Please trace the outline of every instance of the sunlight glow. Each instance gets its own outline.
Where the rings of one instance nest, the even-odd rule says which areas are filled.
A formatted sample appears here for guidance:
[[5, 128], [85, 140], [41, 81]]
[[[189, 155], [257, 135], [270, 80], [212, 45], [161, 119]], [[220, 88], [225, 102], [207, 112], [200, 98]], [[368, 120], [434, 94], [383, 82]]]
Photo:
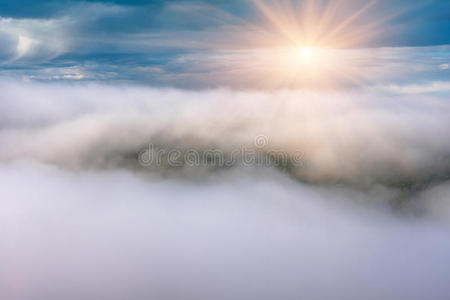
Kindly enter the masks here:
[[258, 86], [277, 89], [284, 88], [301, 89], [305, 88], [330, 89], [334, 90], [346, 85], [356, 86], [365, 84], [367, 76], [367, 66], [378, 54], [377, 50], [357, 51], [383, 34], [383, 25], [399, 12], [386, 13], [382, 16], [370, 12], [376, 10], [377, 0], [342, 0], [330, 1], [308, 0], [250, 0], [255, 11], [255, 19], [250, 22], [246, 20], [232, 29], [242, 33], [238, 43], [217, 46], [219, 51], [230, 48], [226, 59], [221, 58], [230, 68], [231, 60], [235, 63], [234, 68], [227, 73], [219, 75], [233, 80], [238, 77], [243, 85], [257, 82]]
[[[362, 45], [377, 34], [377, 25], [384, 20], [377, 19], [361, 22], [361, 18], [375, 5], [376, 0], [363, 0], [357, 3], [347, 0], [342, 0], [331, 2], [325, 2], [314, 0], [285, 0], [281, 1], [269, 0], [251, 0], [254, 6], [261, 16], [260, 22], [250, 26], [251, 31], [255, 33], [254, 40], [255, 44], [259, 45], [245, 67], [252, 76], [256, 76], [260, 83], [267, 86], [301, 88], [305, 87], [338, 88], [341, 84], [350, 82], [355, 85], [364, 80], [364, 68], [360, 63], [363, 59], [351, 49]], [[243, 70], [242, 63], [239, 70]]]
[[299, 49], [299, 52], [302, 58], [306, 60], [310, 58], [313, 54], [313, 48], [309, 47], [303, 47]]
[[288, 56], [284, 55], [284, 60], [286, 60], [285, 65], [289, 68], [293, 67], [296, 68], [301, 67], [305, 69], [308, 68], [313, 68], [319, 64], [320, 64], [322, 51], [319, 48], [311, 46], [305, 46], [301, 47], [297, 47], [287, 48]]
[[360, 22], [362, 17], [375, 5], [376, 0], [362, 0], [358, 2], [347, 0], [339, 0], [326, 3], [321, 1], [313, 0], [285, 0], [281, 1], [267, 0], [251, 0], [255, 7], [262, 17], [262, 22], [253, 27], [257, 32], [261, 33], [260, 37], [273, 45], [278, 43], [279, 46], [298, 45], [314, 45], [318, 47], [335, 48], [347, 48], [362, 44], [373, 37], [377, 34], [376, 29], [378, 23], [384, 21], [379, 19]]

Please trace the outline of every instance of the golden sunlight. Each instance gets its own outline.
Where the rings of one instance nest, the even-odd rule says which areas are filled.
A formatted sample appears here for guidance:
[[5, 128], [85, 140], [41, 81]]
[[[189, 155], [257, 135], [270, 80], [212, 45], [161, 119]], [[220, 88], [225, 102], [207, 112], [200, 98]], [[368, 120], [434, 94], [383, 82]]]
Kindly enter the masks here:
[[[375, 0], [366, 0], [358, 1], [359, 5], [355, 5], [355, 1], [345, 0], [334, 1], [327, 3], [315, 0], [306, 0], [302, 1], [290, 0], [277, 1], [271, 0], [252, 0], [252, 2], [262, 17], [262, 22], [252, 28], [264, 34], [267, 43], [273, 46], [306, 45], [316, 45], [317, 47], [336, 48], [347, 48], [362, 44], [376, 35], [376, 28], [378, 23], [383, 21], [381, 19], [362, 22], [358, 22], [361, 18], [376, 2]], [[311, 52], [311, 47], [304, 47], [300, 50], [308, 56]]]
[[313, 53], [313, 49], [310, 47], [303, 47], [299, 49], [299, 54], [301, 55], [302, 59], [306, 60], [310, 58], [311, 57]]
[[381, 25], [392, 17], [389, 13], [381, 17], [365, 17], [371, 9], [375, 9], [376, 0], [343, 0], [329, 1], [307, 0], [250, 0], [257, 12], [254, 22], [243, 22], [243, 28], [238, 28], [246, 33], [237, 47], [228, 52], [229, 56], [225, 59], [221, 58], [221, 62], [226, 61], [228, 67], [235, 62], [235, 68], [227, 74], [220, 74], [220, 76], [232, 79], [240, 78], [241, 83], [250, 84], [256, 82], [258, 86], [266, 88], [301, 88], [338, 89], [344, 85], [363, 85], [367, 77], [366, 68], [376, 56], [378, 52], [374, 50], [364, 50], [363, 46], [376, 37], [381, 33]]
[[297, 54], [297, 58], [299, 62], [304, 64], [311, 63], [317, 55], [318, 54], [315, 47], [307, 46], [303, 47], [299, 47], [298, 49], [296, 49]]
[[258, 54], [248, 61], [248, 70], [257, 71], [251, 73], [264, 85], [299, 88], [305, 87], [336, 88], [344, 82], [358, 83], [364, 79], [364, 67], [360, 65], [361, 59], [353, 56], [355, 52], [349, 49], [357, 47], [376, 35], [376, 28], [379, 20], [368, 22], [359, 22], [360, 18], [375, 4], [376, 0], [364, 0], [355, 5], [355, 1], [341, 0], [327, 3], [314, 0], [297, 1], [293, 0], [276, 1], [272, 0], [251, 0], [262, 17], [259, 24], [251, 28], [261, 39], [261, 46], [254, 49]]

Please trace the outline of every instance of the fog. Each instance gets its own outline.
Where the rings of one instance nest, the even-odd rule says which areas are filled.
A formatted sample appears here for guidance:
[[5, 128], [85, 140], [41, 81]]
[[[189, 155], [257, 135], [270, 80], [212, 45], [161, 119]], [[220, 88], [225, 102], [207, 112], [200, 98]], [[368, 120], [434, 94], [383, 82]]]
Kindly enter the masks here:
[[[449, 172], [450, 142], [448, 138], [450, 104], [445, 93], [405, 94], [374, 90], [319, 92], [310, 91], [240, 92], [221, 89], [198, 92], [130, 86], [39, 84], [2, 80], [0, 88], [0, 299], [364, 299], [448, 299], [450, 270], [450, 193]], [[146, 167], [138, 162], [139, 154], [151, 144], [167, 149], [220, 149], [226, 154], [241, 146], [259, 149], [254, 140], [259, 136], [266, 137], [265, 151], [276, 150], [289, 154], [301, 152], [301, 163], [282, 168], [237, 162], [227, 169], [215, 166], [167, 168], [163, 166]]]
[[26, 84], [14, 82], [2, 82], [1, 108], [0, 161], [32, 160], [74, 169], [110, 168], [126, 166], [136, 168], [138, 154], [153, 144], [167, 149], [176, 148], [201, 150], [208, 149], [221, 149], [225, 154], [243, 146], [255, 149], [255, 138], [264, 135], [264, 151], [280, 151], [288, 154], [301, 153], [303, 163], [289, 170], [294, 177], [315, 183], [342, 182], [366, 186], [374, 183], [391, 184], [414, 184], [449, 179], [450, 140], [446, 139], [450, 125], [450, 106], [446, 93], [408, 95], [392, 94], [375, 90], [342, 91], [333, 93], [308, 91], [248, 92], [221, 90], [196, 92], [138, 87], [89, 85]]

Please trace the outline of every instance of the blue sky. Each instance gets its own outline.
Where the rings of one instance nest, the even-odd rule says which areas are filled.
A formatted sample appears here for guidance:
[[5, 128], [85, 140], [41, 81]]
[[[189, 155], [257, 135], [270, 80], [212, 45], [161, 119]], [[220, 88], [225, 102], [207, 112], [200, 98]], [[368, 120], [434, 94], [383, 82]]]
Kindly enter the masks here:
[[[227, 65], [233, 65], [241, 51], [270, 48], [274, 46], [273, 40], [284, 37], [269, 18], [260, 11], [253, 1], [224, 0], [210, 1], [195, 0], [79, 1], [48, 1], [19, 0], [2, 2], [0, 8], [0, 76], [24, 78], [28, 80], [101, 81], [115, 81], [154, 85], [165, 85], [189, 88], [235, 85], [217, 75], [228, 72]], [[412, 77], [448, 79], [448, 72], [441, 73], [448, 61], [448, 49], [446, 45], [450, 44], [450, 2], [445, 0], [401, 0], [395, 1], [381, 0], [375, 1], [365, 0], [315, 1], [318, 18], [325, 19], [327, 8], [332, 8], [334, 16], [329, 25], [329, 30], [346, 20], [366, 4], [374, 4], [345, 26], [343, 40], [346, 33], [370, 25], [370, 31], [362, 31], [364, 38], [343, 48], [360, 49], [387, 47], [424, 47], [436, 49], [413, 54], [407, 51], [413, 60], [425, 52], [428, 56], [422, 58], [421, 63], [425, 65], [429, 59], [434, 60], [437, 67]], [[286, 1], [262, 0], [276, 12], [278, 20], [286, 20], [293, 16], [299, 23], [305, 15], [305, 1]], [[379, 61], [388, 61], [389, 57], [382, 56]], [[280, 11], [275, 9], [287, 3]]]

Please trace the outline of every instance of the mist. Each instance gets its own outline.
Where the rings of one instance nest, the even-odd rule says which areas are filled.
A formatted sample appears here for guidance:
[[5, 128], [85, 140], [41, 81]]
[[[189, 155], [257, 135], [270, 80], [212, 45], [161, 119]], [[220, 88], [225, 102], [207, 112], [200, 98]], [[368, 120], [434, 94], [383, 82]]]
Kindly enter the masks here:
[[[326, 92], [308, 91], [234, 91], [226, 89], [191, 91], [124, 85], [116, 87], [97, 84], [42, 84], [1, 80], [0, 104], [0, 299], [330, 299], [449, 299], [450, 208], [449, 157], [450, 104], [445, 93], [402, 94], [375, 89]], [[301, 153], [301, 162], [283, 167], [241, 163], [238, 159], [231, 167], [211, 165], [194, 167], [183, 164], [173, 169], [165, 165], [145, 166], [138, 157], [150, 144], [165, 149], [197, 150], [214, 149], [226, 154], [242, 146], [267, 153], [274, 149], [286, 154]], [[263, 149], [254, 139], [265, 137]]]
[[[218, 90], [190, 91], [129, 86], [43, 84], [8, 81], [2, 83], [1, 107], [0, 161], [30, 160], [76, 170], [87, 169], [130, 168], [144, 169], [137, 156], [152, 145], [168, 149], [196, 150], [219, 149], [225, 154], [244, 146], [267, 152], [274, 151], [298, 156], [301, 161], [289, 168], [289, 173], [300, 180], [321, 184], [325, 182], [351, 184], [365, 187], [373, 184], [394, 185], [428, 185], [448, 180], [450, 172], [450, 141], [446, 138], [450, 124], [450, 106], [446, 93], [398, 94], [375, 89], [347, 90], [328, 92], [289, 90], [275, 92]], [[264, 137], [262, 148], [255, 144], [255, 138]], [[164, 168], [156, 168], [155, 172], [162, 172]]]

